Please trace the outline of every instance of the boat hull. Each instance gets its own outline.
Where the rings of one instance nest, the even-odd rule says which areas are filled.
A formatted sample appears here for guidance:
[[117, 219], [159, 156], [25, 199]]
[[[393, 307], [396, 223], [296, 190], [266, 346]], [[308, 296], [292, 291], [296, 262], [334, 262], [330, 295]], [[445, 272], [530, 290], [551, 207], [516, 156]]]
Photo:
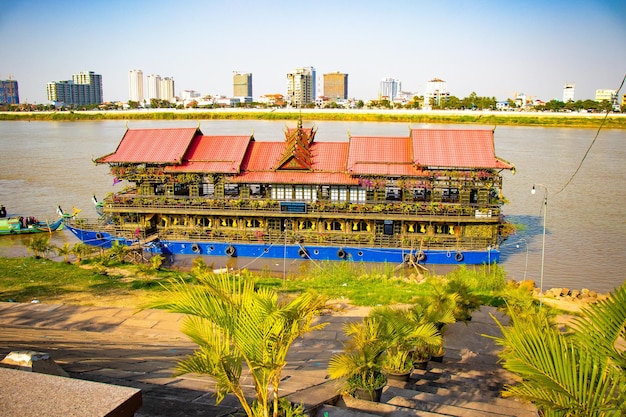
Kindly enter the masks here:
[[[322, 261], [351, 261], [373, 263], [410, 263], [446, 265], [451, 264], [463, 264], [476, 265], [498, 263], [500, 255], [500, 251], [494, 248], [482, 250], [461, 250], [457, 251], [430, 249], [421, 251], [404, 248], [388, 248], [357, 246], [343, 246], [331, 245], [325, 246], [292, 244], [250, 243], [215, 241], [205, 240], [199, 241], [166, 240], [160, 239], [142, 245], [144, 250], [156, 254], [161, 254], [165, 256], [180, 255], [213, 256], [231, 258], [235, 257], [273, 259], [290, 259]], [[140, 241], [117, 237], [105, 232], [80, 229], [70, 225], [65, 226], [83, 243], [104, 248], [109, 248], [116, 242], [128, 246], [141, 243]]]
[[11, 223], [10, 224], [8, 220], [2, 219], [5, 220], [2, 224], [0, 228], [0, 235], [34, 234], [35, 233], [52, 232], [60, 230], [64, 227], [64, 223], [63, 219], [59, 219], [53, 223], [41, 222], [32, 223], [25, 227]]

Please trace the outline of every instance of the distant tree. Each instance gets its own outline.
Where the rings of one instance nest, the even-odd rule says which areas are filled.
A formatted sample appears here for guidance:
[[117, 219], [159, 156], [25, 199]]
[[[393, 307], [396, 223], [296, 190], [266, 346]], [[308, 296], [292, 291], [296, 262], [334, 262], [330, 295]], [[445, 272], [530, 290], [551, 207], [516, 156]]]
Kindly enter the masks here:
[[564, 102], [554, 99], [546, 103], [544, 106], [546, 110], [550, 111], [559, 112], [564, 110], [566, 105]]
[[461, 107], [461, 101], [458, 97], [454, 96], [450, 96], [449, 98], [442, 103], [442, 108], [445, 109], [460, 109]]

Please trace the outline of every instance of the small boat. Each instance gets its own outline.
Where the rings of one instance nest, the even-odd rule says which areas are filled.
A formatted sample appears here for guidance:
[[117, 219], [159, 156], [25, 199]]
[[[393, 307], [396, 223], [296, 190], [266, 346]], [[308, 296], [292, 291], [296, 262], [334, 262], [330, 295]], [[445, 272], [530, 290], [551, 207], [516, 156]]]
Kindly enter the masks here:
[[33, 217], [20, 216], [16, 216], [4, 217], [0, 218], [0, 235], [26, 234], [46, 232], [51, 232], [62, 229], [64, 225], [64, 218], [62, 217], [53, 222], [39, 221]]

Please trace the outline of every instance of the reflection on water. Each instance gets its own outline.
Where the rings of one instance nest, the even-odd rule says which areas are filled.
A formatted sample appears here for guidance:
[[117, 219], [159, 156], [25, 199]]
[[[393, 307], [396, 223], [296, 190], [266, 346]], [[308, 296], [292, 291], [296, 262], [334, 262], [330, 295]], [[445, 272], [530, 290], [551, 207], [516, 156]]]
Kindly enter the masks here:
[[[544, 287], [592, 288], [601, 291], [610, 291], [625, 280], [626, 260], [623, 254], [626, 223], [623, 219], [626, 196], [623, 191], [626, 180], [626, 147], [624, 143], [626, 132], [619, 130], [603, 130], [580, 170], [565, 190], [560, 191], [574, 172], [596, 133], [596, 129], [497, 127], [495, 134], [496, 155], [516, 165], [517, 174], [504, 173], [504, 195], [509, 201], [504, 210], [508, 220], [520, 225], [520, 231], [502, 246], [502, 262], [511, 278], [521, 280], [525, 276], [540, 283], [543, 222], [543, 187], [534, 196], [529, 191], [535, 182], [548, 188], [548, 203], [544, 277]], [[0, 204], [4, 204], [9, 212], [35, 216], [40, 220], [55, 219], [58, 204], [68, 213], [74, 206], [82, 210], [83, 217], [96, 217], [91, 197], [94, 193], [100, 201], [107, 193], [124, 188], [125, 182], [114, 186], [107, 166], [94, 166], [91, 159], [113, 152], [127, 128], [125, 121], [90, 121], [86, 122], [0, 122], [0, 139], [3, 151], [0, 155]], [[316, 141], [347, 140], [348, 135], [406, 135], [409, 127], [404, 123], [315, 122], [317, 129]], [[205, 134], [254, 134], [255, 140], [282, 140], [288, 122], [280, 121], [201, 121], [200, 128]], [[0, 256], [27, 256], [26, 245], [32, 236], [0, 236]], [[129, 128], [166, 127], [196, 127], [199, 121], [132, 121]], [[275, 260], [258, 269], [273, 267], [277, 274], [297, 270], [302, 262]], [[52, 243], [60, 247], [66, 242], [73, 244], [77, 240], [67, 231], [53, 233]], [[412, 125], [416, 127], [455, 128], [450, 125]], [[238, 259], [236, 267], [244, 266], [248, 260]]]

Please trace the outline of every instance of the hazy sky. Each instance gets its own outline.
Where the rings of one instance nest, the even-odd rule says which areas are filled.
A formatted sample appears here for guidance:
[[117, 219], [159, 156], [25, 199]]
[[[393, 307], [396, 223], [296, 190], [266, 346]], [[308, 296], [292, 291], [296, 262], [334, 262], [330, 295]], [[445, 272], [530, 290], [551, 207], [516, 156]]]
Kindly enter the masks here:
[[576, 99], [594, 99], [596, 89], [618, 89], [626, 71], [626, 1], [561, 0], [537, 1], [476, 0], [470, 1], [422, 0], [330, 0], [310, 1], [256, 0], [218, 1], [110, 0], [52, 1], [0, 0], [0, 79], [11, 77], [19, 82], [20, 102], [46, 103], [46, 82], [68, 80], [77, 72], [92, 71], [103, 76], [104, 101], [128, 100], [128, 70], [133, 69], [175, 78], [175, 94], [183, 90], [195, 90], [203, 94], [232, 95], [232, 71], [253, 73], [253, 97], [275, 93], [286, 94], [286, 73], [298, 67], [314, 66], [318, 75], [337, 71], [349, 74], [349, 96], [366, 100], [377, 97], [380, 79], [389, 77], [401, 80], [403, 90], [423, 94], [428, 80], [438, 78], [446, 80], [450, 94], [463, 98], [472, 93], [504, 100], [519, 92], [545, 101], [562, 98], [562, 86], [568, 81], [576, 84]]

